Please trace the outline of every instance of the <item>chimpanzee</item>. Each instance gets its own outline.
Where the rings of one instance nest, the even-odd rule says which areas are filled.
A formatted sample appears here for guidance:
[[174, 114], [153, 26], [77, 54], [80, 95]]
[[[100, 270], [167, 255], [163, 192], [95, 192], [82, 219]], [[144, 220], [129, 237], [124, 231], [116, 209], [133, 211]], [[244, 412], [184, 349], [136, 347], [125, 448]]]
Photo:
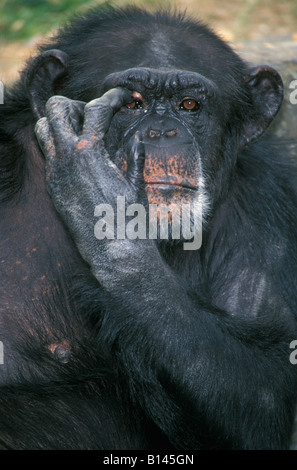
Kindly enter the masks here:
[[[133, 7], [94, 11], [66, 26], [29, 61], [19, 80], [6, 94], [0, 117], [1, 147], [1, 275], [0, 338], [3, 349], [0, 400], [0, 442], [3, 449], [288, 449], [294, 413], [297, 378], [297, 368], [290, 361], [290, 343], [297, 338], [297, 201], [291, 178], [295, 168], [287, 160], [287, 149], [263, 134], [281, 106], [284, 85], [278, 73], [268, 66], [250, 67], [232, 49], [203, 24], [178, 13], [148, 12]], [[183, 229], [187, 221], [189, 232], [174, 236], [178, 216]], [[153, 223], [140, 227], [150, 214], [155, 216], [154, 236], [148, 229]], [[167, 238], [161, 230], [164, 218], [168, 224]], [[127, 237], [129, 222], [134, 226]]]

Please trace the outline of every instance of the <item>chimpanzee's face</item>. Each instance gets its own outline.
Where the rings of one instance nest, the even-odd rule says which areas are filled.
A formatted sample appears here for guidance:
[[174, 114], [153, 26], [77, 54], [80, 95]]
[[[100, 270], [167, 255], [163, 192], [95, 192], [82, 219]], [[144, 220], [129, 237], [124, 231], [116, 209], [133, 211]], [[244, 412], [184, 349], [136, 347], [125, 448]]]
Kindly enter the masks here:
[[[164, 204], [171, 207], [175, 205], [190, 204], [197, 201], [201, 204], [204, 184], [203, 169], [203, 160], [212, 157], [212, 151], [216, 148], [220, 138], [220, 128], [221, 114], [220, 97], [215, 84], [198, 73], [173, 70], [169, 71], [144, 68], [136, 68], [109, 75], [105, 82], [105, 90], [119, 86], [127, 88], [132, 92], [132, 100], [115, 114], [105, 138], [106, 149], [110, 155], [125, 175], [133, 155], [132, 148], [136, 133], [143, 144], [144, 162], [142, 175], [149, 204]], [[210, 134], [212, 142], [210, 147], [209, 142]]]

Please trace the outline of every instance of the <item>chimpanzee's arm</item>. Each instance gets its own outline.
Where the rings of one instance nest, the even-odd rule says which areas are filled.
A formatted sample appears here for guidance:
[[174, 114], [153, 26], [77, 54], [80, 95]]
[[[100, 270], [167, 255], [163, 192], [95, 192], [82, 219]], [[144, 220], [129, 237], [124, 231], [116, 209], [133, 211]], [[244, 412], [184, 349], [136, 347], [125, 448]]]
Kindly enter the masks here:
[[[99, 334], [99, 339], [109, 345], [116, 356], [132, 396], [163, 431], [177, 448], [190, 449], [201, 448], [212, 443], [216, 447], [229, 448], [284, 448], [288, 445], [296, 383], [296, 373], [289, 361], [288, 345], [292, 338], [285, 325], [275, 333], [275, 328], [267, 321], [260, 318], [250, 322], [189, 298], [186, 287], [163, 260], [153, 240], [106, 239], [98, 240], [94, 235], [94, 210], [96, 205], [104, 203], [115, 207], [117, 196], [125, 196], [127, 205], [137, 202], [138, 188], [122, 175], [120, 171], [110, 160], [104, 148], [103, 139], [113, 113], [131, 98], [126, 89], [115, 89], [86, 105], [60, 97], [52, 97], [47, 104], [47, 117], [40, 120], [36, 128], [37, 137], [47, 161], [47, 183], [54, 203], [73, 236], [82, 256], [89, 264], [95, 277], [107, 292], [106, 310]], [[136, 174], [141, 163], [141, 143], [136, 142], [131, 167], [127, 173]], [[84, 112], [84, 126], [80, 128], [81, 117]]]

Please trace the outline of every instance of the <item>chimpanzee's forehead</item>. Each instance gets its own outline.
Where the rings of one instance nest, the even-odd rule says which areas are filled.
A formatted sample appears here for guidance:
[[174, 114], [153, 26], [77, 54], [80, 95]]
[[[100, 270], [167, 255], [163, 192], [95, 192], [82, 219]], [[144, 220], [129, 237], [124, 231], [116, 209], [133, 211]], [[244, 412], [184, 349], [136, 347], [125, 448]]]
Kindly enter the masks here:
[[201, 94], [212, 94], [217, 88], [214, 82], [210, 80], [198, 73], [179, 70], [173, 70], [164, 68], [158, 69], [139, 67], [113, 73], [107, 76], [104, 82], [104, 91], [112, 87], [121, 86], [134, 90], [151, 90], [156, 91], [160, 89], [165, 93], [167, 92], [193, 88], [198, 89]]
[[[51, 48], [59, 48], [68, 54], [69, 59], [68, 74], [71, 84], [69, 94], [75, 96], [85, 100], [90, 100], [99, 95], [108, 88], [106, 77], [130, 69], [147, 69], [159, 71], [158, 84], [164, 71], [180, 72], [179, 84], [188, 77], [187, 73], [191, 72], [201, 76], [205, 86], [205, 80], [214, 84], [221, 94], [233, 98], [242, 95], [244, 86], [244, 78], [247, 72], [247, 66], [233, 50], [203, 24], [183, 20], [179, 17], [164, 15], [153, 16], [141, 13], [140, 17], [133, 15], [127, 19], [119, 18], [116, 24], [107, 17], [103, 20], [94, 18], [94, 25], [87, 31], [78, 24], [69, 31], [63, 38], [63, 42], [52, 43]], [[122, 81], [113, 86], [127, 86], [130, 90], [132, 84], [126, 84]], [[79, 45], [73, 43], [73, 37], [80, 37], [81, 41]], [[140, 78], [139, 82], [144, 83], [144, 79]], [[150, 86], [147, 80], [145, 86]]]
[[152, 87], [156, 87], [156, 83], [171, 81], [171, 88], [176, 81], [177, 86], [183, 86], [183, 81], [188, 86], [191, 82], [202, 83], [206, 86], [212, 88], [216, 83], [216, 87], [227, 92], [230, 87], [236, 88], [245, 72], [245, 65], [239, 57], [217, 37], [208, 38], [203, 34], [198, 34], [194, 37], [188, 38], [188, 34], [182, 32], [178, 37], [169, 27], [167, 31], [153, 32], [144, 39], [138, 41], [133, 37], [132, 54], [131, 50], [131, 42], [122, 45], [120, 56], [117, 50], [113, 49], [113, 55], [109, 56], [108, 60], [102, 60], [107, 64], [104, 68], [108, 74], [116, 73], [118, 78], [119, 71], [122, 74], [122, 86], [129, 86], [123, 80], [130, 80], [128, 71], [126, 78], [123, 71], [131, 69], [140, 71], [137, 77], [131, 77], [131, 81], [136, 80], [149, 86], [151, 80], [153, 84]]

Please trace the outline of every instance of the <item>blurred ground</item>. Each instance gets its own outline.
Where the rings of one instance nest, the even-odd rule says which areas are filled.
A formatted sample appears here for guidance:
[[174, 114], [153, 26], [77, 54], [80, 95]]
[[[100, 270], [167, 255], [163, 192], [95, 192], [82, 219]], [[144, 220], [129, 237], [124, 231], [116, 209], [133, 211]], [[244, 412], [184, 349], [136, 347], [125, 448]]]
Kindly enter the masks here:
[[[264, 41], [268, 48], [277, 48], [277, 43], [281, 41], [297, 41], [297, 0], [232, 0], [232, 2], [225, 0], [177, 0], [175, 1], [159, 1], [158, 4], [162, 6], [175, 6], [183, 10], [187, 9], [188, 13], [202, 19], [207, 23], [227, 41]], [[13, 42], [6, 39], [13, 33], [24, 26], [24, 19], [19, 18], [17, 11], [10, 27], [11, 31], [1, 32], [1, 18], [0, 21], [0, 79], [6, 82], [16, 79], [27, 57], [34, 52], [36, 45], [44, 39], [44, 35], [36, 35], [29, 40]], [[142, 2], [146, 8], [155, 9], [157, 2], [153, 1]], [[121, 6], [131, 2], [124, 0], [119, 0], [111, 3]], [[0, 19], [1, 17], [1, 9], [10, 0], [0, 0]], [[101, 4], [102, 0], [86, 2], [87, 7], [89, 3], [93, 5]], [[49, 0], [53, 7], [57, 7], [59, 0]], [[31, 0], [33, 14], [37, 3]], [[83, 11], [81, 6], [78, 11]]]

